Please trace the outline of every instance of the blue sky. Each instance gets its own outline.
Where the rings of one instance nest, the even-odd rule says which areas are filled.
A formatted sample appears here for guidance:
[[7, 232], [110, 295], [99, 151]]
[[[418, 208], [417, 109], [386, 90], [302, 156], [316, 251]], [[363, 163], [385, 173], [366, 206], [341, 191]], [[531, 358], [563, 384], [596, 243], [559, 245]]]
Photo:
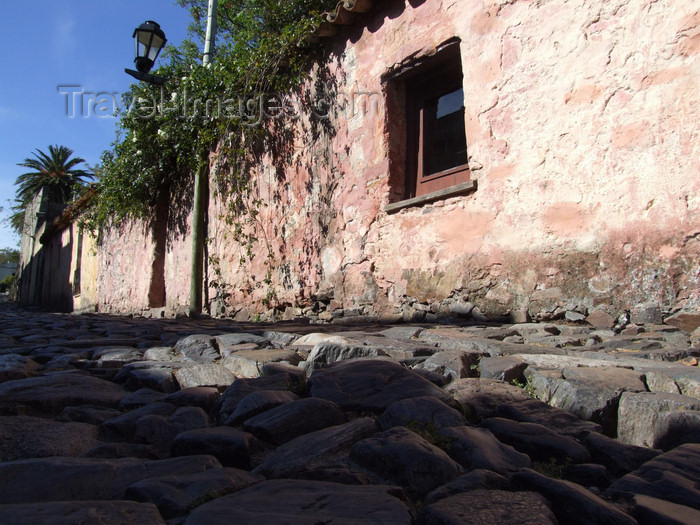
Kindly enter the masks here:
[[[133, 68], [134, 50], [133, 29], [148, 19], [159, 22], [170, 44], [178, 45], [185, 37], [189, 18], [188, 10], [175, 5], [174, 0], [9, 0], [3, 3], [0, 15], [0, 65], [2, 69], [0, 76], [0, 205], [6, 209], [1, 215], [5, 217], [15, 193], [14, 180], [26, 169], [16, 166], [37, 149], [46, 150], [49, 144], [66, 145], [93, 167], [98, 163], [102, 152], [108, 149], [115, 136], [116, 118], [96, 116], [94, 111], [88, 111], [89, 94], [84, 95], [85, 109], [81, 112], [77, 105], [74, 119], [67, 115], [73, 108], [73, 102], [81, 99], [67, 92], [117, 93], [116, 98], [128, 88], [133, 79], [124, 72], [125, 67]], [[19, 240], [6, 226], [0, 224], [0, 247], [16, 247]], [[69, 88], [59, 86], [78, 86]]]

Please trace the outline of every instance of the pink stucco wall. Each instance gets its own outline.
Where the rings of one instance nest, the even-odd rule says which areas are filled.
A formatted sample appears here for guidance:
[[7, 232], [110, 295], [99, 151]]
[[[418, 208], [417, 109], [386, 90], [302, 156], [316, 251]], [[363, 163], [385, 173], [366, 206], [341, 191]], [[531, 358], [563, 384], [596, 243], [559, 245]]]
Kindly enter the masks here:
[[121, 228], [109, 233], [102, 244], [95, 249], [98, 260], [97, 271], [98, 283], [96, 297], [99, 311], [110, 312], [118, 313], [132, 311], [140, 311], [148, 309], [148, 288], [150, 280], [150, 268], [153, 251], [153, 244], [146, 229], [141, 224], [128, 224]]
[[[700, 176], [699, 103], [700, 0], [430, 0], [380, 3], [371, 14], [325, 42], [329, 60], [320, 69], [330, 74], [332, 90], [345, 95], [336, 101], [329, 128], [313, 141], [307, 116], [288, 122], [297, 135], [291, 164], [268, 157], [255, 174], [258, 196], [266, 204], [251, 229], [258, 239], [255, 259], [240, 264], [241, 250], [219, 217], [223, 204], [214, 199], [210, 205], [208, 253], [217, 257], [225, 286], [221, 291], [210, 289], [210, 301], [225, 290], [225, 313], [234, 314], [245, 306], [251, 315], [271, 306], [309, 308], [322, 299], [322, 309], [345, 308], [359, 313], [393, 314], [418, 310], [447, 311], [451, 302], [470, 301], [488, 316], [526, 310], [534, 317], [544, 317], [557, 311], [603, 307], [614, 314], [643, 301], [656, 301], [665, 309], [700, 307]], [[409, 58], [432, 53], [439, 44], [458, 36], [463, 70], [469, 164], [478, 185], [476, 192], [388, 214], [383, 210], [396, 190], [403, 152], [394, 137], [401, 124], [391, 120], [393, 99], [383, 77]], [[145, 309], [144, 283], [132, 271], [146, 267], [152, 247], [136, 225], [111, 241], [116, 244], [100, 278], [104, 304], [115, 310]], [[188, 303], [190, 240], [182, 237], [171, 244], [166, 260], [167, 307], [171, 313]], [[371, 101], [367, 108], [340, 102], [354, 99]]]

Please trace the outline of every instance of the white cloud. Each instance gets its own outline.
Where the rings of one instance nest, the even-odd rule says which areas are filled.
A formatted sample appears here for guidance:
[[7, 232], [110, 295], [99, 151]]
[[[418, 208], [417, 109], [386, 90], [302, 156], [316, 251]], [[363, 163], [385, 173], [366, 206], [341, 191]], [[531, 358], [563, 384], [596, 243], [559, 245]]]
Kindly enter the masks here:
[[22, 114], [20, 112], [13, 108], [5, 106], [0, 106], [0, 120], [8, 121], [17, 119], [22, 117]]
[[72, 55], [77, 48], [78, 41], [75, 32], [76, 20], [64, 13], [58, 17], [54, 26], [54, 31], [52, 37], [53, 44], [52, 48], [57, 57], [62, 59]]

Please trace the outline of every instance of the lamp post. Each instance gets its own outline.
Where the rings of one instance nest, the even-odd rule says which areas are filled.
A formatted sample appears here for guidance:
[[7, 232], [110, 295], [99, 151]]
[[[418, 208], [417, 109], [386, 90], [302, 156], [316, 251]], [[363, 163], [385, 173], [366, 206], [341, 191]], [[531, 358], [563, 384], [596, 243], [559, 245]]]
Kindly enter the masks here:
[[135, 42], [135, 58], [134, 60], [137, 70], [125, 69], [125, 72], [139, 80], [158, 85], [165, 84], [166, 78], [149, 74], [159, 54], [165, 45], [167, 41], [164, 33], [161, 29], [159, 24], [151, 20], [145, 22], [135, 29], [133, 35]]
[[[194, 318], [202, 313], [203, 272], [204, 266], [204, 244], [206, 235], [205, 228], [205, 213], [207, 212], [209, 191], [208, 185], [209, 171], [209, 152], [205, 151], [200, 154], [200, 165], [195, 174], [194, 189], [194, 201], [192, 219], [192, 249], [189, 315]], [[218, 0], [209, 0], [207, 25], [203, 63], [205, 67], [209, 65], [214, 52], [217, 27], [216, 19]]]
[[[202, 313], [202, 291], [205, 230], [205, 216], [208, 206], [208, 195], [209, 157], [208, 152], [201, 152], [200, 157], [200, 165], [195, 174], [194, 195], [194, 203], [192, 221], [192, 248], [189, 314], [194, 317]], [[137, 70], [124, 69], [128, 74], [140, 80], [154, 84], [163, 85], [167, 79], [149, 73], [167, 40], [158, 23], [149, 20], [134, 30], [136, 53], [135, 63]], [[209, 65], [215, 49], [215, 42], [217, 26], [216, 19], [218, 0], [209, 0], [207, 26], [204, 52], [202, 61], [204, 66]]]

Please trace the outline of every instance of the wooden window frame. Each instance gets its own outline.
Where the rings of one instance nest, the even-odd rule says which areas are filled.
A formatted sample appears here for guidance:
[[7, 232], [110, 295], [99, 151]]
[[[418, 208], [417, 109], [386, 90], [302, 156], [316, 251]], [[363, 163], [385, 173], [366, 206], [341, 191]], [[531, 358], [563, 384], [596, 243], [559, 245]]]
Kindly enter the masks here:
[[426, 107], [433, 101], [443, 95], [462, 87], [462, 72], [459, 45], [451, 45], [440, 52], [406, 80], [406, 164], [404, 192], [404, 199], [413, 199], [439, 192], [443, 193], [449, 188], [463, 185], [471, 180], [471, 173], [467, 163], [451, 167], [440, 172], [425, 174], [424, 169], [426, 125]]

